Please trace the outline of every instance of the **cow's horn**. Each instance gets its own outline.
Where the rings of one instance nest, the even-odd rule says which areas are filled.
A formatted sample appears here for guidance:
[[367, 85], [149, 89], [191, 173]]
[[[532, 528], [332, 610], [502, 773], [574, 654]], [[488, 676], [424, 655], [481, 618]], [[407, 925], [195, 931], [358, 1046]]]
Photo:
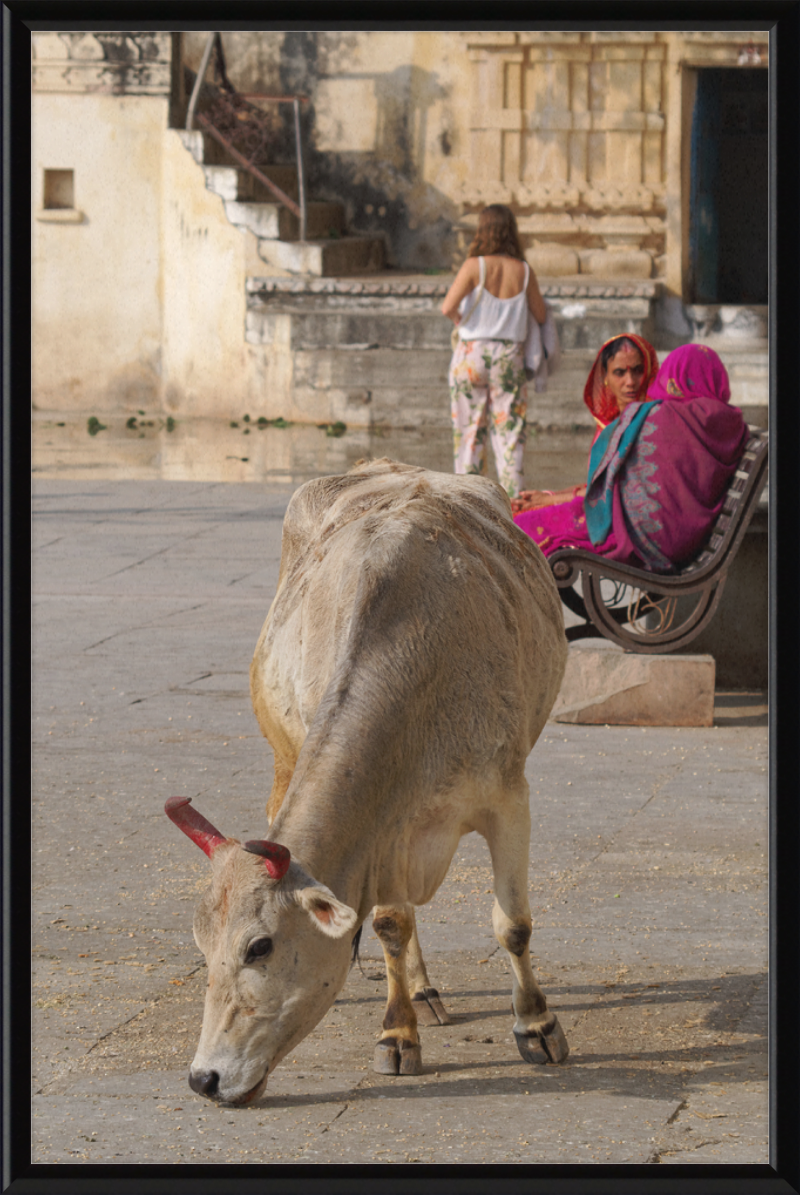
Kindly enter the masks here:
[[191, 806], [191, 798], [172, 796], [165, 802], [165, 812], [174, 823], [197, 845], [210, 857], [211, 857], [218, 846], [227, 841], [213, 825]]
[[289, 850], [283, 845], [265, 840], [250, 840], [243, 844], [245, 850], [249, 852], [263, 857], [268, 874], [274, 879], [279, 879], [285, 874], [289, 867], [291, 858]]

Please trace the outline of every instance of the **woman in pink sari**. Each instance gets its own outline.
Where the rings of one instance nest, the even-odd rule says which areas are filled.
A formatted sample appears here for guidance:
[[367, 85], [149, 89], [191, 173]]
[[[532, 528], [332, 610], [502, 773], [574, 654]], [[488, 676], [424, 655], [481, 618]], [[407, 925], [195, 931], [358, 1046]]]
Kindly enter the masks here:
[[697, 554], [708, 537], [746, 443], [749, 432], [739, 409], [729, 405], [730, 391], [727, 373], [718, 355], [706, 346], [693, 344], [676, 349], [668, 355], [642, 400], [630, 401], [600, 433], [592, 446], [586, 492], [555, 504], [544, 494], [528, 490], [513, 505], [515, 521], [548, 555], [562, 547], [575, 547], [656, 572], [669, 573]]

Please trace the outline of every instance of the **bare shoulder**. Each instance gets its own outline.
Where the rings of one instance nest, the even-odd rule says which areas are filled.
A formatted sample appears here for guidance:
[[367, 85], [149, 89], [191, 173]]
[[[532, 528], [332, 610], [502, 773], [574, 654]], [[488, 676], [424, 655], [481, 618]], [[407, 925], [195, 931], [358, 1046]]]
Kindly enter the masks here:
[[479, 279], [479, 259], [476, 257], [468, 257], [463, 263], [458, 272], [456, 279], [468, 284], [476, 285]]

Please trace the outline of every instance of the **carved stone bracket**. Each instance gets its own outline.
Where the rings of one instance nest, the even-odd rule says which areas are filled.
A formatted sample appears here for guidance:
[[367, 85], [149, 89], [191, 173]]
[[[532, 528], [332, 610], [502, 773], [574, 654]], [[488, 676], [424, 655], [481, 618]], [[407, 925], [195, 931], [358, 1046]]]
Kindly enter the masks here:
[[169, 94], [171, 78], [172, 38], [170, 32], [103, 32], [64, 31], [60, 32], [34, 32], [32, 39], [32, 86], [34, 92], [56, 92], [130, 94]]

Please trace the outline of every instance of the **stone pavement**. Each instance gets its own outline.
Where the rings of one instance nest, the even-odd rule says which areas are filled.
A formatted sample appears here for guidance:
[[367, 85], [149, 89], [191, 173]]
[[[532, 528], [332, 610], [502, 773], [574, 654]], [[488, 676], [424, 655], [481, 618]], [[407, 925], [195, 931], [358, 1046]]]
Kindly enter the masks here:
[[263, 834], [272, 758], [249, 707], [247, 666], [277, 581], [281, 520], [292, 486], [178, 481], [57, 480], [34, 483], [33, 1159], [37, 1163], [259, 1163], [300, 1164], [763, 1163], [767, 1161], [767, 728], [763, 694], [718, 694], [713, 728], [615, 728], [549, 723], [528, 762], [533, 828], [529, 869], [536, 971], [572, 1047], [564, 1067], [530, 1067], [519, 1059], [510, 1029], [510, 969], [490, 930], [492, 877], [485, 843], [473, 834], [462, 840], [445, 884], [418, 916], [423, 949], [454, 1024], [421, 1030], [424, 1075], [394, 1079], [372, 1073], [371, 1058], [382, 1015], [383, 961], [377, 941], [366, 925], [360, 960], [328, 1017], [276, 1071], [260, 1104], [241, 1110], [222, 1109], [194, 1095], [185, 1082], [201, 1024], [205, 966], [190, 933], [193, 907], [206, 879], [207, 861], [163, 816], [165, 797], [184, 793], [225, 832], [243, 838]]

